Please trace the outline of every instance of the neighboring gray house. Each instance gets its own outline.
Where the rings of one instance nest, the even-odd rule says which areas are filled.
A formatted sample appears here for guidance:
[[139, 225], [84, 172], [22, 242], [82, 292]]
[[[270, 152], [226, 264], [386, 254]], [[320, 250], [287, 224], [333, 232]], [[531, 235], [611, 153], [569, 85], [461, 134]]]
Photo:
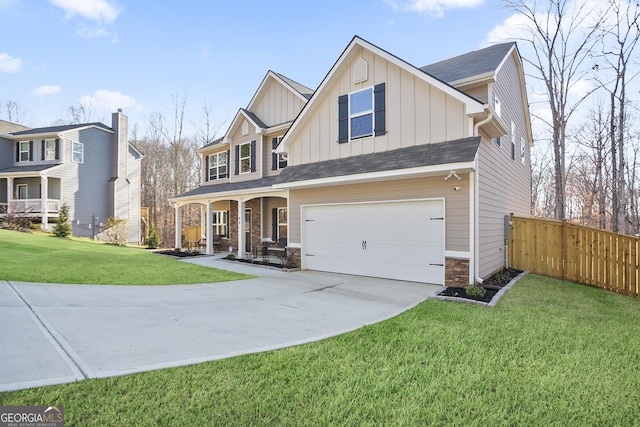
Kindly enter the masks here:
[[[480, 281], [505, 265], [505, 214], [529, 215], [531, 195], [530, 145], [532, 138], [522, 61], [515, 43], [499, 44], [419, 68], [358, 37], [353, 38], [313, 93], [271, 71], [246, 108], [240, 110], [223, 139], [198, 150], [204, 170], [202, 186], [172, 198], [178, 219], [183, 205], [196, 204], [203, 206], [207, 252], [213, 251], [210, 242], [221, 235], [223, 249], [229, 247], [240, 257], [246, 257], [275, 240], [286, 244], [287, 253], [295, 255], [302, 269], [316, 270], [460, 286]], [[181, 242], [179, 226], [176, 241]]]
[[0, 219], [10, 212], [17, 212], [40, 220], [43, 229], [50, 229], [54, 226], [63, 203], [69, 205], [72, 234], [76, 236], [95, 237], [100, 231], [100, 226], [109, 216], [125, 219], [129, 226], [128, 243], [140, 243], [140, 162], [143, 156], [128, 140], [128, 119], [120, 110], [112, 115], [112, 127], [99, 123], [90, 123], [32, 129], [0, 120]]

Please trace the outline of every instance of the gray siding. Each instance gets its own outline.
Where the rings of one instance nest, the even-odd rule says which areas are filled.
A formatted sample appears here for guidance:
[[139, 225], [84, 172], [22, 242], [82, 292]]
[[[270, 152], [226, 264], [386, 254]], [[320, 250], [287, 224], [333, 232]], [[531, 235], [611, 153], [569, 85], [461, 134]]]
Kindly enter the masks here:
[[[515, 126], [516, 157], [513, 161], [511, 154], [511, 144], [512, 140], [510, 135], [502, 137], [500, 147], [492, 140], [483, 136], [478, 155], [479, 237], [479, 258], [480, 276], [485, 277], [504, 266], [504, 216], [512, 213], [529, 217], [530, 208], [531, 169], [528, 138], [526, 128], [527, 113], [522, 95], [518, 70], [514, 58], [510, 56], [498, 73], [496, 82], [493, 86], [493, 91], [499, 98], [502, 105], [501, 117], [510, 129], [512, 120]], [[520, 142], [522, 137], [525, 141], [525, 162], [520, 161]], [[493, 102], [492, 93], [488, 102]]]
[[7, 140], [0, 137], [0, 169], [11, 167], [14, 163], [15, 159], [15, 146], [13, 141]]

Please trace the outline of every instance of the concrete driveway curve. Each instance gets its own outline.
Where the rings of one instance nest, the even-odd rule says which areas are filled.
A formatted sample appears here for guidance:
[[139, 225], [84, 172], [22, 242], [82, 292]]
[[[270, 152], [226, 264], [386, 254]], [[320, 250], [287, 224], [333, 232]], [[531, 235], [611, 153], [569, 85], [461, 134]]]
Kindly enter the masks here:
[[0, 281], [0, 392], [77, 381], [87, 378], [107, 377], [191, 364], [301, 344], [341, 334], [394, 316], [416, 305], [442, 287], [435, 285], [309, 271], [285, 272], [253, 267], [209, 257], [199, 257], [186, 262], [256, 275], [256, 279], [209, 284], [158, 286], [125, 286], [46, 284]]

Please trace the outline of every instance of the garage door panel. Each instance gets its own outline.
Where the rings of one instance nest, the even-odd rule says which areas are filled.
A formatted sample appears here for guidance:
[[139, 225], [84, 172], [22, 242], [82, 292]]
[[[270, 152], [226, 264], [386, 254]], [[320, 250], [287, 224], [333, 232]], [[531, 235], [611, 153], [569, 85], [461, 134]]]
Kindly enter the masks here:
[[442, 200], [419, 201], [307, 206], [303, 208], [303, 258], [304, 268], [352, 274], [436, 283], [442, 284], [444, 279], [444, 204]]

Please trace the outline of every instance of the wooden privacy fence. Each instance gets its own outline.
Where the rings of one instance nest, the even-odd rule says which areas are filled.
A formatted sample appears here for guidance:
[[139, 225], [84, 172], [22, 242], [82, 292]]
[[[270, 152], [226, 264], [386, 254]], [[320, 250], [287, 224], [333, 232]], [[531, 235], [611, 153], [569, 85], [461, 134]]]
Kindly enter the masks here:
[[569, 222], [517, 217], [512, 216], [511, 221], [509, 245], [509, 263], [511, 267], [553, 277], [599, 287], [611, 291], [632, 296], [640, 296], [640, 251], [639, 238], [573, 224]]

